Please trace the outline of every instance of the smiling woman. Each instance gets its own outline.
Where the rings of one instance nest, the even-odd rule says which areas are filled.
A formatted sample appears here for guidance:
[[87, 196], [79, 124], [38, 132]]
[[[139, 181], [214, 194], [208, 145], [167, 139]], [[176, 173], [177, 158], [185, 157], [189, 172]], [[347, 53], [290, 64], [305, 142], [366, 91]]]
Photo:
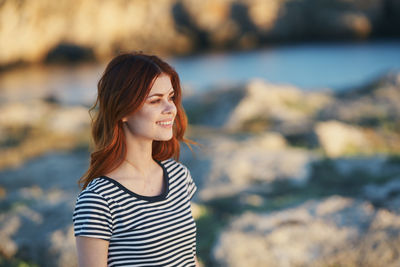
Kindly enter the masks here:
[[188, 144], [195, 143], [184, 138], [187, 121], [181, 102], [181, 89], [178, 75], [172, 67], [157, 57], [139, 53], [119, 55], [110, 62], [98, 84], [98, 97], [91, 111], [97, 111], [92, 123], [92, 134], [95, 146], [88, 171], [80, 179], [83, 189], [77, 199], [73, 217], [78, 255], [79, 266], [196, 266], [196, 227], [191, 211], [190, 201], [197, 189], [187, 167], [178, 162], [179, 156], [180, 140]]
[[156, 78], [151, 88], [149, 97], [145, 101], [142, 107], [135, 113], [122, 119], [129, 131], [129, 133], [138, 136], [149, 138], [155, 140], [170, 140], [173, 136], [172, 127], [177, 111], [173, 98], [174, 92], [169, 75], [163, 74]]

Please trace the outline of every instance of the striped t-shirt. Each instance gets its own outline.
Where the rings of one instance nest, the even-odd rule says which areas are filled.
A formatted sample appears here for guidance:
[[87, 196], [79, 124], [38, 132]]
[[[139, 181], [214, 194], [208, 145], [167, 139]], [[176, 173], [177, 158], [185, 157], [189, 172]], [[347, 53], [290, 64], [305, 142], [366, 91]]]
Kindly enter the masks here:
[[131, 191], [113, 179], [103, 176], [94, 179], [78, 196], [73, 217], [75, 236], [83, 236], [103, 239], [109, 241], [108, 256], [108, 266], [195, 266], [196, 242], [196, 226], [190, 208], [190, 201], [197, 188], [187, 168], [183, 165], [171, 159], [157, 163], [163, 168], [164, 176], [164, 190], [162, 194], [157, 196], [141, 196]]

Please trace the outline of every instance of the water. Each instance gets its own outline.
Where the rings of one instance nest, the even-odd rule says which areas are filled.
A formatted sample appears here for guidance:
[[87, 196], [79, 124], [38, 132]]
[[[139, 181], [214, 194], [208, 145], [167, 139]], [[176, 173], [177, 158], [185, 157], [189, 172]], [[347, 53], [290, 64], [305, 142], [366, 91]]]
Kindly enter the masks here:
[[230, 85], [247, 81], [253, 77], [259, 77], [274, 83], [288, 83], [306, 90], [316, 90], [322, 88], [329, 88], [337, 90], [353, 87], [367, 82], [389, 71], [400, 71], [400, 41], [379, 41], [368, 43], [328, 44], [307, 44], [262, 50], [227, 54], [218, 54], [171, 61], [184, 81], [194, 88], [207, 88], [217, 85]]
[[[167, 59], [176, 69], [180, 75], [185, 91], [202, 91], [210, 89], [244, 83], [254, 78], [261, 78], [274, 83], [285, 84], [291, 84], [305, 90], [318, 90], [324, 88], [330, 88], [334, 90], [346, 89], [363, 84], [390, 71], [400, 71], [400, 40], [389, 40], [364, 43], [353, 43], [307, 44], [284, 46], [254, 51], [206, 54], [191, 57]], [[77, 66], [40, 66], [18, 69], [4, 73], [0, 77], [0, 102], [13, 101], [22, 101], [49, 96], [53, 96], [66, 104], [92, 104], [96, 94], [96, 84], [107, 63], [85, 64]]]

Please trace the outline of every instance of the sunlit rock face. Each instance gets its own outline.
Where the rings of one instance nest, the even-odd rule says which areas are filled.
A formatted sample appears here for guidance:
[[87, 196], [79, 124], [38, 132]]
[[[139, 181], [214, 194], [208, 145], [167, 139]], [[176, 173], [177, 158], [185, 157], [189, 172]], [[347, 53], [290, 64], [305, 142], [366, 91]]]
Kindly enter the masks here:
[[400, 137], [399, 133], [400, 109], [400, 75], [397, 73], [390, 73], [381, 77], [373, 82], [362, 87], [337, 94], [336, 99], [319, 111], [318, 120], [323, 122], [317, 122], [314, 129], [318, 137], [319, 143], [329, 157], [335, 157], [347, 154], [370, 154], [400, 151]]
[[283, 127], [288, 124], [301, 126], [301, 124], [306, 125], [314, 118], [316, 112], [321, 109], [333, 100], [331, 96], [328, 92], [305, 92], [293, 86], [272, 84], [259, 80], [254, 80], [245, 86], [245, 96], [233, 110], [224, 126], [228, 129], [235, 130], [242, 130], [248, 127], [256, 126], [257, 121], [263, 121], [271, 127], [279, 125]]
[[342, 123], [337, 121], [319, 122], [315, 127], [315, 131], [318, 137], [321, 148], [322, 148], [327, 156], [332, 157], [338, 157], [346, 155], [353, 155], [358, 154], [371, 155], [379, 153], [391, 152], [394, 153], [400, 151], [400, 137], [398, 133], [392, 132], [386, 132], [383, 130], [361, 127]]
[[307, 92], [291, 85], [273, 84], [259, 79], [255, 79], [247, 84], [236, 88], [231, 88], [213, 92], [209, 92], [193, 96], [185, 101], [184, 105], [187, 109], [189, 120], [192, 124], [198, 124], [222, 128], [231, 132], [241, 131], [258, 132], [262, 132], [266, 130], [271, 130], [286, 133], [309, 130], [311, 124], [316, 118], [319, 111], [332, 103], [334, 99], [331, 91], [327, 90], [323, 90], [320, 92]]
[[357, 151], [363, 151], [364, 153], [373, 152], [368, 150], [372, 148], [372, 141], [367, 132], [363, 131], [361, 128], [349, 125], [344, 124], [337, 121], [330, 121], [328, 122], [324, 122], [317, 124], [316, 128], [316, 132], [320, 141], [320, 143], [327, 155], [331, 157], [337, 157], [347, 153], [351, 153]]
[[150, 1], [103, 1], [100, 5], [99, 1], [81, 1], [77, 0], [71, 1], [53, 1], [43, 0], [34, 2], [26, 1], [19, 2], [11, 1], [4, 2], [0, 9], [0, 15], [3, 27], [0, 34], [2, 41], [0, 47], [8, 52], [0, 52], [0, 61], [2, 65], [20, 61], [37, 61], [44, 60], [49, 52], [55, 49], [60, 45], [69, 44], [76, 45], [92, 50], [97, 58], [107, 57], [117, 50], [125, 50], [129, 51], [135, 49], [141, 50], [180, 53], [190, 50], [190, 39], [176, 31], [173, 15], [171, 11], [174, 1], [157, 1], [157, 5]]
[[213, 249], [213, 255], [218, 266], [331, 266], [335, 265], [390, 266], [397, 266], [399, 259], [399, 250], [400, 216], [385, 209], [374, 208], [369, 202], [335, 196], [326, 199], [309, 201], [296, 207], [277, 212], [256, 214], [249, 212], [238, 217], [221, 233]]
[[330, 1], [306, 0], [302, 1], [290, 0], [242, 0], [238, 1], [230, 0], [169, 0], [155, 1], [138, 0], [134, 1], [110, 0], [100, 2], [93, 0], [61, 0], [56, 2], [49, 0], [38, 1], [4, 1], [0, 7], [0, 22], [2, 26], [0, 30], [0, 67], [21, 62], [29, 62], [66, 60], [70, 61], [108, 58], [119, 51], [142, 50], [148, 52], [184, 54], [207, 49], [247, 49], [261, 46], [275, 41], [284, 42], [311, 40], [364, 39], [373, 36], [398, 36], [400, 6], [396, 0], [372, 0]]

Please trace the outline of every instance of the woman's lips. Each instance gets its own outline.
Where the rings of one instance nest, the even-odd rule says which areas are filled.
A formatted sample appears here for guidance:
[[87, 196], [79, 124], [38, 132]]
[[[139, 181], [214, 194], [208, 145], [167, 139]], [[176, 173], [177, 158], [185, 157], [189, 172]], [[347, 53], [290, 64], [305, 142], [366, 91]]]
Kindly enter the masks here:
[[165, 121], [160, 121], [156, 122], [156, 124], [162, 127], [167, 128], [171, 128], [173, 124], [173, 120], [163, 120]]

